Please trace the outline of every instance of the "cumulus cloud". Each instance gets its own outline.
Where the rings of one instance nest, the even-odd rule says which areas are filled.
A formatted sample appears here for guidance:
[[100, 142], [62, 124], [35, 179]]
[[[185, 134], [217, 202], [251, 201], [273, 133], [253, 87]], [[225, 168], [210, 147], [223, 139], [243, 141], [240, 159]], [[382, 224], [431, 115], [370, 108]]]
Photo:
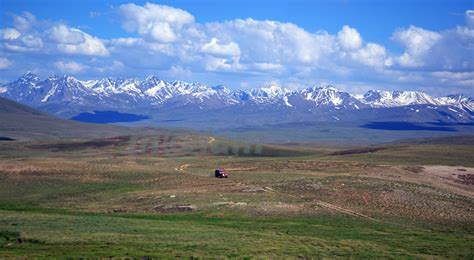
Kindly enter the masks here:
[[474, 28], [474, 10], [468, 10], [465, 12], [466, 22], [467, 26], [471, 28]]
[[[192, 14], [185, 10], [169, 6], [150, 3], [139, 5], [131, 3], [115, 7], [124, 36], [105, 40], [63, 23], [38, 21], [32, 14], [23, 13], [14, 17], [11, 27], [0, 29], [1, 51], [5, 52], [11, 60], [26, 60], [35, 64], [28, 55], [32, 52], [49, 61], [51, 69], [74, 73], [93, 73], [104, 76], [123, 73], [134, 76], [142, 76], [146, 73], [152, 73], [176, 76], [180, 75], [190, 80], [208, 80], [212, 78], [213, 82], [235, 85], [276, 80], [302, 86], [312, 82], [327, 82], [334, 83], [357, 82], [357, 85], [383, 84], [387, 83], [407, 86], [430, 85], [434, 87], [453, 85], [467, 88], [473, 81], [474, 61], [474, 10], [468, 10], [465, 14], [466, 24], [440, 31], [432, 31], [413, 25], [395, 30], [391, 38], [402, 50], [392, 49], [375, 42], [367, 42], [356, 28], [346, 24], [335, 35], [323, 30], [311, 32], [292, 23], [248, 18], [206, 23], [197, 22]], [[38, 66], [46, 66], [37, 61]]]
[[4, 28], [0, 30], [0, 40], [3, 47], [6, 51], [17, 52], [34, 52], [42, 54], [53, 54], [59, 52], [68, 54], [94, 56], [107, 56], [109, 52], [102, 40], [76, 28], [69, 27], [64, 24], [59, 24], [51, 25], [51, 23], [43, 23], [40, 27], [39, 23], [33, 14], [25, 12], [20, 15], [13, 15], [13, 28]]
[[85, 41], [84, 34], [83, 32], [77, 29], [73, 29], [69, 28], [65, 25], [60, 24], [62, 25], [58, 25], [51, 28], [48, 33], [51, 39], [56, 42], [60, 43], [69, 44], [79, 44], [84, 42]]
[[57, 49], [65, 53], [72, 54], [77, 54], [97, 56], [107, 56], [109, 53], [107, 49], [101, 40], [86, 33], [78, 29], [74, 28], [70, 28], [65, 25], [58, 25], [51, 28], [48, 32], [51, 40], [57, 44]]
[[5, 28], [0, 30], [0, 36], [3, 43], [3, 47], [7, 50], [15, 52], [32, 52], [40, 50], [43, 46], [43, 40], [39, 37], [37, 33], [31, 31], [32, 27], [36, 25], [36, 19], [32, 13], [24, 12], [20, 15], [13, 15], [13, 24], [14, 28]]
[[441, 36], [439, 33], [427, 30], [415, 26], [411, 26], [406, 29], [399, 29], [393, 34], [392, 39], [402, 45], [406, 50], [397, 60], [401, 66], [410, 67], [416, 67], [423, 66], [422, 56], [428, 52], [441, 38]]
[[12, 64], [12, 62], [8, 59], [4, 57], [0, 57], [0, 69], [5, 69], [11, 66]]
[[267, 63], [255, 63], [254, 65], [255, 69], [262, 71], [279, 71], [283, 69], [283, 66], [281, 64]]
[[393, 36], [393, 39], [401, 44], [406, 47], [409, 52], [416, 54], [422, 53], [428, 50], [441, 38], [440, 34], [432, 31], [426, 30], [415, 26], [411, 26], [406, 29], [400, 29], [395, 32]]
[[455, 28], [437, 32], [427, 30], [414, 26], [404, 29], [399, 29], [393, 34], [392, 39], [403, 46], [405, 50], [401, 55], [394, 57], [394, 61], [404, 69], [416, 68], [417, 70], [434, 71], [448, 71], [457, 72], [474, 70], [474, 50], [473, 46], [474, 38], [474, 28], [469, 27], [469, 19], [472, 19], [470, 11], [466, 11], [466, 18], [467, 22], [466, 26], [458, 26]]
[[359, 49], [362, 45], [362, 38], [358, 31], [357, 30], [346, 25], [338, 32], [337, 37], [338, 42], [342, 48], [346, 50], [350, 50]]
[[226, 71], [235, 70], [239, 69], [240, 65], [236, 62], [229, 59], [223, 58], [208, 57], [204, 59], [205, 63], [205, 69], [211, 71]]
[[184, 10], [168, 6], [149, 3], [147, 3], [143, 6], [139, 6], [134, 4], [125, 4], [118, 7], [119, 13], [122, 17], [123, 25], [122, 23], [123, 28], [129, 32], [135, 32], [142, 36], [161, 42], [172, 42], [177, 40], [179, 31], [183, 26], [194, 22], [194, 18], [191, 14]]
[[36, 17], [32, 14], [28, 12], [24, 12], [20, 15], [14, 15], [13, 18], [13, 24], [15, 28], [21, 31], [27, 31], [33, 27], [36, 23]]
[[312, 34], [293, 24], [273, 21], [260, 21], [248, 18], [244, 20], [239, 19], [222, 23], [215, 23], [205, 24], [203, 29], [206, 35], [214, 36], [214, 37], [236, 43], [241, 48], [241, 62], [250, 64], [257, 63], [272, 63], [277, 64], [285, 62], [300, 66], [305, 66], [308, 64], [316, 64], [321, 57], [325, 53], [329, 54], [333, 46], [333, 38], [326, 33], [322, 33]]
[[0, 34], [2, 39], [5, 40], [14, 40], [20, 37], [21, 35], [21, 33], [17, 30], [13, 28], [6, 28], [1, 30], [0, 29]]
[[24, 35], [22, 36], [17, 38], [11, 39], [7, 39], [7, 40], [4, 45], [4, 47], [8, 50], [16, 52], [32, 52], [40, 50], [43, 46], [43, 42], [42, 39], [33, 35]]
[[128, 37], [130, 38], [116, 38], [111, 40], [110, 43], [110, 44], [112, 47], [123, 46], [127, 47], [137, 45], [144, 42], [143, 41], [141, 38], [134, 38]]
[[71, 73], [75, 73], [80, 72], [87, 68], [85, 65], [72, 61], [58, 61], [54, 63], [55, 67], [64, 72]]
[[386, 49], [382, 46], [378, 44], [372, 43], [368, 43], [365, 47], [360, 49], [355, 52], [351, 53], [351, 57], [355, 60], [363, 64], [370, 66], [378, 67], [380, 68], [386, 66], [392, 66], [392, 61], [387, 55]]
[[232, 42], [225, 44], [219, 44], [217, 38], [212, 38], [211, 41], [203, 45], [201, 49], [204, 53], [212, 54], [214, 55], [228, 57], [236, 57], [240, 56], [240, 49], [238, 45], [236, 43]]

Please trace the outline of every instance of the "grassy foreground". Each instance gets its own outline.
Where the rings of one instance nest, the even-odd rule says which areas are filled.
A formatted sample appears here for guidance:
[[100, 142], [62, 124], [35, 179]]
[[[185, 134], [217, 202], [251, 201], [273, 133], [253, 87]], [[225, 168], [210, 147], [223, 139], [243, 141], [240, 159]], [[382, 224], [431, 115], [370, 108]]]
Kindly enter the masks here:
[[[243, 258], [312, 257], [467, 258], [474, 258], [474, 196], [472, 180], [472, 147], [468, 145], [448, 146], [441, 150], [429, 145], [388, 147], [384, 149], [354, 149], [314, 148], [310, 149], [266, 147], [258, 154], [236, 152], [232, 155], [210, 154], [208, 149], [197, 151], [182, 148], [189, 144], [180, 143], [155, 152], [144, 149], [135, 154], [128, 151], [127, 139], [117, 138], [103, 141], [19, 142], [3, 143], [0, 150], [0, 257], [28, 256], [33, 257], [194, 257], [204, 258], [235, 257]], [[212, 169], [222, 166], [232, 174], [229, 179], [211, 178]], [[211, 146], [225, 141], [192, 136], [192, 142], [201, 139]], [[422, 152], [420, 156], [404, 164], [405, 158]]]
[[[110, 256], [213, 257], [249, 257], [253, 256], [266, 257], [281, 257], [285, 256], [302, 257], [314, 256], [335, 257], [381, 257], [385, 256], [400, 257], [425, 257], [432, 256], [462, 258], [473, 258], [472, 235], [463, 230], [441, 230], [400, 226], [378, 223], [340, 216], [328, 216], [279, 218], [265, 217], [251, 218], [228, 213], [212, 213], [200, 214], [194, 213], [162, 215], [88, 213], [46, 209], [28, 208], [11, 208], [0, 210], [2, 231], [0, 243], [2, 256], [67, 256], [82, 257], [99, 256], [106, 257]], [[20, 238], [23, 243], [17, 243]]]

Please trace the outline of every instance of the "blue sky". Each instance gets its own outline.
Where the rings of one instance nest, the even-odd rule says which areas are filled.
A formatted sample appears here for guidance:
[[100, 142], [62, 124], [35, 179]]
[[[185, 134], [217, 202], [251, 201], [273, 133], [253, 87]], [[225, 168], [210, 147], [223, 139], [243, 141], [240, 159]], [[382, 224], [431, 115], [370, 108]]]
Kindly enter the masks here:
[[456, 0], [432, 1], [362, 1], [301, 1], [197, 0], [175, 1], [105, 1], [84, 0], [72, 1], [50, 0], [36, 1], [14, 0], [0, 0], [1, 19], [0, 80], [7, 81], [16, 78], [24, 71], [31, 70], [43, 76], [54, 74], [71, 74], [83, 79], [111, 76], [133, 76], [142, 78], [151, 73], [168, 80], [180, 79], [190, 81], [198, 81], [211, 85], [224, 84], [234, 88], [255, 87], [275, 83], [292, 88], [300, 88], [320, 84], [332, 84], [349, 91], [362, 92], [368, 89], [409, 89], [425, 91], [435, 95], [458, 93], [474, 94], [474, 49], [474, 21], [473, 2]]

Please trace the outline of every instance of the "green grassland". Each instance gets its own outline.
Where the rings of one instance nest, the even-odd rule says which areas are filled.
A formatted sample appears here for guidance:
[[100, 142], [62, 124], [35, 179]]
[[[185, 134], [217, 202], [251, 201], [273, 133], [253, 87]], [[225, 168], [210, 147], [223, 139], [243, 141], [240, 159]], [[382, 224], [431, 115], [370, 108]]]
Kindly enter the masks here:
[[[67, 139], [48, 141], [0, 142], [0, 257], [28, 256], [33, 257], [188, 257], [211, 258], [226, 257], [253, 258], [309, 257], [412, 258], [474, 258], [474, 203], [471, 186], [456, 178], [451, 183], [441, 178], [426, 182], [422, 165], [454, 165], [463, 168], [473, 166], [473, 146], [466, 141], [461, 144], [443, 143], [411, 143], [393, 144], [380, 147], [289, 147], [248, 145], [200, 135], [184, 135], [180, 133], [162, 133], [154, 136], [122, 137], [89, 140]], [[229, 179], [218, 179], [211, 176], [215, 167], [225, 167], [231, 175]], [[454, 172], [460, 178], [465, 171]]]
[[[5, 230], [1, 234], [2, 256], [66, 256], [83, 257], [100, 256], [107, 257], [111, 256], [202, 257], [349, 257], [427, 257], [436, 256], [443, 257], [468, 258], [472, 257], [472, 237], [463, 230], [437, 230], [412, 227], [403, 227], [338, 216], [298, 217], [287, 218], [265, 217], [252, 218], [228, 212], [224, 214], [202, 213], [171, 214], [165, 215], [88, 213], [42, 209], [16, 209], [1, 210], [1, 223]], [[19, 237], [24, 242], [18, 243]]]
[[474, 167], [474, 145], [460, 145], [440, 144], [436, 145], [426, 144], [421, 144], [419, 145], [395, 145], [387, 149], [380, 150], [376, 152], [367, 152], [355, 154], [350, 154], [339, 156], [328, 156], [319, 159], [353, 161], [360, 161], [384, 164], [431, 165], [444, 165], [461, 166]]

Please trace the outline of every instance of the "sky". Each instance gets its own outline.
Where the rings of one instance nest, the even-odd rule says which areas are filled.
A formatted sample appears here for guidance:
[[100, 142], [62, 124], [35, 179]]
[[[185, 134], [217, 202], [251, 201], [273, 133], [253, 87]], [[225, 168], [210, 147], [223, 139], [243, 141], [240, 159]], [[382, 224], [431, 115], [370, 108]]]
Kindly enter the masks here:
[[51, 0], [0, 0], [0, 82], [9, 82], [29, 70], [43, 77], [67, 74], [82, 79], [92, 79], [104, 77], [145, 77], [153, 74], [165, 80], [179, 80], [244, 89], [274, 84], [294, 89], [330, 84], [348, 92], [361, 93], [370, 89], [423, 91], [436, 96], [459, 93], [474, 96], [474, 8], [472, 0], [397, 0], [323, 0], [202, 0], [146, 1], [79, 0], [73, 1]]

